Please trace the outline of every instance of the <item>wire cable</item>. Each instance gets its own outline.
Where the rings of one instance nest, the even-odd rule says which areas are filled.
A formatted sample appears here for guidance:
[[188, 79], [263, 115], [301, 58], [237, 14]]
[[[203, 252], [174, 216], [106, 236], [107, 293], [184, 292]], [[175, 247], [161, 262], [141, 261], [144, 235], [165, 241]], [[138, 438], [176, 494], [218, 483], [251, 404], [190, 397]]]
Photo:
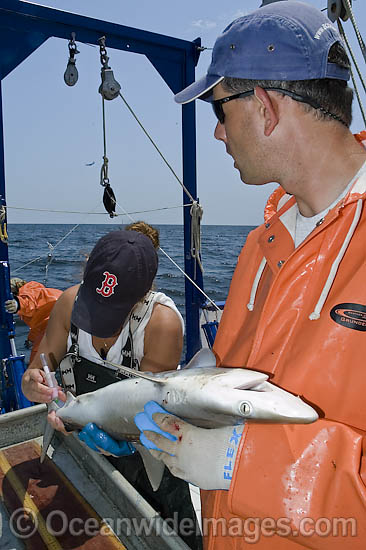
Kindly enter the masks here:
[[[33, 211], [37, 212], [58, 213], [71, 214], [94, 215], [101, 215], [106, 216], [106, 212], [97, 212], [67, 211], [60, 210], [42, 209], [30, 208], [22, 207], [18, 207], [6, 205], [5, 208], [15, 210]], [[191, 203], [187, 203], [187, 204], [171, 206], [145, 210], [126, 212], [125, 211], [121, 214], [116, 214], [120, 216], [132, 214], [136, 214], [147, 213], [165, 210], [174, 209], [185, 207], [191, 207], [192, 205]]]
[[365, 61], [366, 61], [366, 48], [360, 32], [357, 25], [356, 20], [354, 16], [350, 0], [343, 0], [343, 3], [346, 9], [348, 15], [352, 23], [361, 51]]
[[192, 202], [194, 202], [194, 198], [186, 187], [176, 173], [173, 168], [164, 156], [156, 144], [143, 125], [139, 119], [122, 94], [119, 91], [119, 95], [132, 115], [154, 147], [162, 159], [174, 176]]

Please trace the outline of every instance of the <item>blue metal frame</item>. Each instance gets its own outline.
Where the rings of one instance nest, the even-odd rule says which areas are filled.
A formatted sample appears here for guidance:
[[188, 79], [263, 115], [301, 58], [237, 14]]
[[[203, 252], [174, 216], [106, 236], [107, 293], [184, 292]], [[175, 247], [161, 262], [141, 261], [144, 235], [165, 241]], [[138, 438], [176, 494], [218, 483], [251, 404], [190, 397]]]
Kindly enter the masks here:
[[[1, 0], [0, 13], [0, 198], [5, 203], [5, 181], [3, 131], [1, 93], [1, 80], [49, 38], [56, 37], [69, 40], [72, 32], [76, 33], [77, 41], [98, 45], [98, 39], [105, 35], [108, 48], [143, 54], [147, 57], [173, 92], [177, 92], [195, 80], [195, 69], [200, 53], [200, 39], [191, 42], [116, 24], [82, 16], [17, 0]], [[195, 105], [193, 103], [182, 107], [183, 159], [183, 183], [195, 200], [197, 196], [196, 177], [196, 144]], [[200, 347], [199, 308], [203, 301], [201, 294], [187, 279], [185, 283], [186, 301], [187, 349], [186, 356], [187, 362]], [[191, 258], [190, 247], [191, 218], [188, 209], [184, 208], [184, 264], [186, 273], [194, 280], [199, 287], [203, 288], [202, 274], [198, 266], [195, 271], [195, 261]], [[5, 333], [0, 327], [0, 352], [2, 357], [9, 352], [9, 345], [6, 341]], [[7, 246], [0, 242], [0, 261], [8, 261], [8, 253]], [[187, 195], [183, 192], [183, 205], [190, 201]]]

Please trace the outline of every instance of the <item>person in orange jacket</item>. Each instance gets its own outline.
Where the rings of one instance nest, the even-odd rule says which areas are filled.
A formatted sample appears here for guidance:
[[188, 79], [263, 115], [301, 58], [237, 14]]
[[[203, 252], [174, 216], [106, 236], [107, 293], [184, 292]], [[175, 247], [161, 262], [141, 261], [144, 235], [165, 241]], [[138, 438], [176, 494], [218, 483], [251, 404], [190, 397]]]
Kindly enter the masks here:
[[271, 382], [304, 399], [317, 410], [320, 419], [310, 425], [245, 423], [241, 434], [234, 439], [231, 428], [220, 432], [196, 427], [147, 405], [143, 418], [139, 417], [141, 441], [177, 475], [209, 490], [202, 491], [203, 530], [206, 550], [240, 550], [254, 546], [260, 550], [351, 550], [366, 549], [366, 409], [364, 392], [366, 339], [366, 168], [365, 133], [355, 138], [350, 131], [353, 92], [347, 85], [351, 68], [337, 30], [321, 12], [308, 4], [290, 0], [270, 3], [230, 24], [216, 41], [208, 74], [175, 96], [179, 104], [200, 98], [211, 103], [218, 120], [214, 136], [224, 144], [244, 183], [257, 186], [276, 181], [281, 186], [272, 194], [266, 207], [264, 224], [250, 233], [238, 260], [214, 346], [218, 366], [249, 368], [269, 374]]
[[13, 314], [17, 313], [22, 320], [29, 326], [30, 330], [28, 335], [28, 339], [32, 344], [32, 349], [30, 359], [30, 363], [36, 355], [40, 343], [46, 329], [50, 314], [57, 300], [63, 291], [53, 288], [48, 288], [39, 282], [33, 281], [28, 282], [19, 278], [12, 278], [10, 282], [11, 289], [14, 299], [5, 301], [5, 307], [8, 312]]

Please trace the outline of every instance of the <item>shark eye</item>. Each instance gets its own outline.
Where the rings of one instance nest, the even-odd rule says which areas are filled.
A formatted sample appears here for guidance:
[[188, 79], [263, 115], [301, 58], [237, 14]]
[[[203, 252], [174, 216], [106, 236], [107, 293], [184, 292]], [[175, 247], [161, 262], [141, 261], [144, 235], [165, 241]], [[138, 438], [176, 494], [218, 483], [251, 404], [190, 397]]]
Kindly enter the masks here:
[[247, 417], [251, 414], [252, 410], [252, 408], [250, 404], [248, 402], [244, 401], [239, 404], [239, 408], [240, 414], [246, 417]]

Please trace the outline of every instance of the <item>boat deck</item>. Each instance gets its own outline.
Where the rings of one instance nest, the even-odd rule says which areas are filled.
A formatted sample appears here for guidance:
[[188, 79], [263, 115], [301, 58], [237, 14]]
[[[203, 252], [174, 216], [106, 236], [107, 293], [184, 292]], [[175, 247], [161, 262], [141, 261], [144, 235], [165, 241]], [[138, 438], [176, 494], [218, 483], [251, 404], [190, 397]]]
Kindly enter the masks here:
[[164, 521], [160, 516], [104, 457], [90, 451], [72, 434], [67, 437], [57, 433], [49, 450], [49, 455], [42, 466], [39, 461], [42, 440], [41, 436], [46, 418], [46, 408], [43, 404], [0, 416], [0, 550], [86, 549], [91, 550], [105, 549], [150, 550], [185, 550], [189, 548]]

